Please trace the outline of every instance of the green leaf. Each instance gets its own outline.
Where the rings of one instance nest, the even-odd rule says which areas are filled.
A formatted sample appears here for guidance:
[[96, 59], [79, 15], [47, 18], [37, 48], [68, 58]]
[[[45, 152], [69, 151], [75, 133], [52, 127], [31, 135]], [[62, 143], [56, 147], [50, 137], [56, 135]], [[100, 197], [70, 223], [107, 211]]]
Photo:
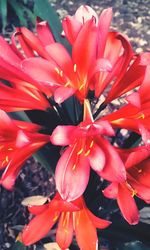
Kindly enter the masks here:
[[55, 11], [51, 6], [48, 0], [37, 0], [39, 1], [35, 1], [34, 7], [34, 11], [35, 15], [39, 17], [43, 20], [49, 21], [48, 22], [49, 24], [53, 34], [57, 42], [62, 43], [66, 48], [70, 49], [68, 44], [66, 40], [61, 37], [62, 27], [62, 26], [57, 13]]
[[9, 3], [19, 19], [21, 25], [28, 27], [27, 26], [27, 21], [24, 15], [24, 7], [23, 5], [19, 3], [15, 0], [11, 1], [13, 0], [8, 0], [9, 2]]
[[2, 32], [4, 33], [5, 28], [7, 23], [7, 0], [0, 0], [0, 10], [2, 21]]
[[25, 112], [13, 112], [9, 113], [9, 116], [14, 119], [28, 122], [32, 122], [31, 121], [28, 116], [27, 116]]
[[44, 167], [50, 172], [51, 172], [52, 176], [54, 174], [57, 162], [60, 156], [59, 149], [58, 147], [48, 144], [46, 145], [35, 153], [33, 156], [35, 159], [36, 160], [41, 163], [43, 167]]
[[26, 247], [20, 242], [18, 241], [13, 245], [12, 250], [26, 250]]

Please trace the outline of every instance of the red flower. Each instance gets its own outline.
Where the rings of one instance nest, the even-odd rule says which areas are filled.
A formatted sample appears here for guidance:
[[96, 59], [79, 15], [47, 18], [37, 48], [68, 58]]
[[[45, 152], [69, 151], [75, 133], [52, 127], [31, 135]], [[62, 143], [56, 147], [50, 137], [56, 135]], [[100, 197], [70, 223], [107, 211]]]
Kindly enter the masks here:
[[99, 175], [108, 180], [113, 181], [124, 181], [126, 177], [125, 169], [123, 164], [118, 154], [115, 150], [113, 146], [103, 137], [105, 135], [110, 136], [114, 136], [114, 132], [112, 128], [108, 122], [99, 120], [93, 121], [89, 103], [85, 99], [84, 106], [84, 117], [83, 122], [76, 126], [57, 126], [53, 132], [51, 136], [51, 142], [56, 145], [64, 146], [69, 145], [69, 146], [65, 151], [60, 158], [56, 167], [56, 171], [55, 175], [57, 188], [64, 200], [70, 201], [75, 199], [82, 195], [88, 183], [90, 171], [90, 165]]
[[6, 168], [5, 169], [2, 175], [0, 182], [4, 187], [8, 189], [12, 189], [14, 184], [15, 180], [19, 173], [22, 165], [27, 158], [28, 158], [41, 147], [49, 141], [49, 136], [37, 133], [40, 127], [38, 125], [32, 124], [26, 122], [14, 120], [11, 120], [7, 114], [4, 111], [0, 110], [0, 140], [1, 144], [0, 149], [0, 169]]
[[25, 73], [21, 67], [21, 60], [18, 55], [14, 52], [9, 44], [1, 37], [0, 38], [0, 65], [1, 63], [0, 72], [0, 78], [9, 81], [10, 85], [11, 86], [7, 86], [2, 83], [0, 83], [0, 107], [5, 110], [8, 111], [14, 111], [32, 109], [39, 109], [44, 110], [49, 107], [49, 103], [48, 102], [45, 98], [43, 94], [43, 90], [41, 85], [27, 74]]
[[150, 174], [150, 160], [149, 155], [150, 155], [149, 151], [146, 147], [142, 146], [141, 147], [133, 149], [125, 150], [120, 150], [120, 155], [122, 155], [123, 160], [124, 160], [127, 171], [127, 179], [125, 183], [114, 182], [107, 187], [103, 192], [106, 197], [111, 198], [116, 198], [121, 211], [125, 219], [131, 224], [137, 224], [139, 220], [139, 214], [134, 198], [135, 195], [144, 200], [145, 202], [150, 203], [150, 194], [149, 190], [150, 186], [149, 182]]
[[[99, 58], [98, 61], [96, 57], [97, 47], [97, 28], [94, 17], [86, 22], [81, 29], [79, 34], [72, 47], [72, 58], [69, 54], [63, 45], [54, 42], [44, 47], [45, 50], [39, 51], [39, 46], [37, 49], [35, 42], [33, 45], [28, 40], [28, 45], [44, 58], [28, 58], [22, 62], [22, 67], [24, 71], [41, 84], [45, 86], [45, 94], [49, 89], [53, 93], [55, 101], [58, 103], [62, 102], [70, 96], [74, 94], [78, 97], [81, 102], [85, 99], [92, 83], [93, 78], [96, 73], [100, 71], [111, 71], [111, 66], [110, 61], [104, 58]], [[25, 29], [21, 29], [23, 37], [27, 36], [29, 32]], [[29, 37], [32, 38], [31, 32]], [[45, 53], [46, 50], [47, 55], [41, 53]], [[86, 36], [86, 43], [84, 42]]]
[[22, 241], [26, 246], [30, 245], [44, 237], [59, 219], [58, 227], [56, 233], [56, 241], [61, 249], [65, 249], [69, 247], [71, 243], [73, 235], [74, 230], [76, 237], [80, 249], [87, 250], [91, 250], [91, 249], [95, 250], [97, 245], [97, 240], [96, 228], [103, 229], [110, 225], [110, 222], [102, 219], [98, 218], [90, 212], [90, 211], [86, 206], [84, 201], [82, 197], [72, 203], [66, 202], [62, 200], [58, 193], [57, 193], [53, 200], [46, 205], [36, 206], [29, 207], [29, 211], [36, 215], [24, 229], [22, 235]]
[[62, 21], [64, 31], [62, 32], [72, 45], [73, 45], [80, 34], [81, 31], [86, 22], [90, 20], [94, 17], [96, 22], [97, 30], [97, 52], [96, 56], [97, 60], [103, 58], [107, 59], [110, 63], [112, 67], [110, 71], [102, 72], [98, 72], [92, 82], [93, 90], [95, 90], [95, 96], [99, 97], [107, 86], [109, 84], [113, 82], [113, 85], [106, 98], [105, 103], [109, 102], [126, 92], [134, 88], [142, 83], [146, 67], [144, 66], [148, 63], [145, 61], [145, 53], [134, 58], [132, 48], [127, 38], [117, 32], [110, 32], [109, 29], [112, 17], [112, 9], [110, 8], [103, 10], [99, 18], [93, 9], [86, 5], [78, 8], [74, 16], [68, 16]]
[[[129, 103], [115, 112], [109, 115], [105, 116], [105, 119], [109, 121], [113, 126], [124, 128], [131, 130], [133, 130], [138, 133], [142, 134], [144, 141], [145, 142], [146, 142], [146, 138], [147, 136], [147, 141], [150, 137], [146, 131], [146, 130], [150, 130], [150, 100], [149, 95], [147, 95], [148, 90], [149, 92], [149, 76], [150, 68], [148, 65], [144, 77], [143, 82], [138, 91], [133, 93], [129, 96], [126, 98]], [[148, 52], [145, 56], [147, 55], [147, 57], [149, 56]]]

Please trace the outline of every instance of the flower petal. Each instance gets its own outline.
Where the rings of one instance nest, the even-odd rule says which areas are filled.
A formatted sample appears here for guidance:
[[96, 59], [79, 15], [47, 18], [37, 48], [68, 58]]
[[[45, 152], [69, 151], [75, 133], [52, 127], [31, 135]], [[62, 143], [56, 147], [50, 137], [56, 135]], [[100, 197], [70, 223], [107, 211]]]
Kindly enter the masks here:
[[[80, 79], [81, 81], [85, 81], [85, 74], [86, 76], [91, 66], [95, 62], [96, 58], [96, 31], [95, 20], [93, 19], [89, 20], [91, 21], [87, 21], [80, 31], [80, 32], [78, 35], [78, 36], [73, 45], [72, 54], [73, 60], [76, 65], [77, 70], [80, 75]], [[85, 41], [85, 36], [86, 38], [86, 44]]]
[[74, 216], [74, 222], [76, 238], [80, 249], [85, 250], [89, 250], [93, 249], [93, 250], [97, 249], [97, 243], [98, 241], [97, 236], [96, 229], [89, 215], [85, 209], [84, 209], [80, 211], [75, 213]]
[[139, 126], [139, 130], [142, 137], [142, 139], [147, 148], [150, 148], [150, 134], [149, 130], [147, 130], [141, 123]]
[[89, 78], [93, 78], [91, 77], [93, 76], [97, 73], [104, 72], [108, 72], [112, 70], [112, 66], [109, 60], [104, 58], [99, 58], [101, 59], [97, 59], [94, 66], [90, 72], [90, 74]]
[[65, 213], [63, 212], [60, 217], [58, 227], [56, 233], [56, 241], [58, 245], [59, 245], [61, 249], [65, 249], [69, 247], [72, 241], [73, 233], [73, 226], [72, 213], [68, 212]]
[[[53, 218], [55, 218], [56, 212], [52, 210], [48, 209], [46, 209], [46, 210], [31, 220], [29, 224], [25, 227], [22, 233], [21, 239], [24, 244], [24, 245], [28, 246], [36, 242], [45, 236], [47, 236], [46, 235], [55, 223], [57, 221]], [[58, 214], [59, 216], [59, 213]]]
[[36, 23], [36, 29], [38, 36], [40, 40], [44, 46], [50, 45], [50, 44], [55, 42], [53, 35], [50, 29], [50, 27], [47, 21], [43, 21], [39, 18], [37, 18]]
[[139, 221], [139, 213], [135, 202], [131, 192], [126, 186], [126, 184], [119, 184], [118, 189], [118, 195], [117, 200], [118, 204], [123, 216], [128, 222], [130, 224], [134, 225], [138, 223]]
[[45, 205], [40, 205], [36, 206], [38, 205], [34, 206], [28, 206], [28, 210], [31, 214], [36, 215], [43, 213], [44, 211], [48, 209], [49, 204], [43, 204]]
[[94, 129], [99, 135], [102, 134], [100, 135], [114, 136], [115, 134], [115, 133], [110, 123], [106, 120], [103, 120], [99, 119], [95, 121], [93, 125]]
[[106, 140], [102, 138], [99, 138], [97, 142], [97, 144], [101, 147], [105, 154], [105, 157], [106, 161], [105, 166], [102, 171], [99, 172], [99, 175], [103, 178], [110, 181], [117, 182], [121, 182], [125, 180], [126, 178], [126, 174], [125, 167], [122, 161], [114, 147]]
[[99, 18], [98, 28], [99, 30], [99, 36], [98, 38], [100, 42], [99, 44], [98, 51], [98, 57], [103, 57], [104, 55], [104, 50], [108, 34], [109, 28], [111, 23], [112, 17], [112, 8], [108, 8], [108, 9], [103, 10]]
[[98, 17], [96, 13], [90, 6], [86, 5], [81, 5], [77, 10], [75, 13], [75, 15], [74, 15], [77, 20], [81, 23], [83, 24], [87, 21], [93, 18], [94, 16], [97, 24], [98, 22]]
[[112, 183], [103, 190], [103, 193], [105, 197], [112, 199], [116, 199], [118, 194], [118, 183], [114, 182]]
[[[122, 65], [121, 64], [122, 69], [117, 78], [110, 91], [109, 92], [108, 96], [106, 98], [105, 103], [107, 103], [111, 101], [119, 96], [137, 86], [138, 84], [139, 77], [141, 77], [141, 70], [140, 71], [140, 73], [135, 75], [134, 73], [138, 63], [139, 63], [139, 59], [136, 59], [134, 63], [131, 66], [127, 72], [127, 70], [131, 60], [133, 56], [133, 53], [132, 48], [129, 42], [125, 37], [120, 34], [119, 33], [117, 37], [122, 43], [122, 45], [124, 49], [124, 53], [122, 57], [120, 58], [123, 58]], [[140, 66], [140, 69], [143, 67], [141, 66]]]
[[81, 155], [77, 155], [77, 152], [76, 145], [72, 146], [74, 147], [68, 147], [59, 160], [56, 167], [55, 177], [57, 190], [58, 190], [62, 198], [68, 202], [76, 199], [82, 195], [88, 183], [89, 178], [90, 170], [89, 162], [87, 157]]
[[36, 143], [30, 143], [30, 144], [23, 147], [19, 149], [19, 155], [17, 150], [13, 155], [12, 159], [10, 159], [9, 163], [2, 176], [0, 182], [6, 189], [11, 190], [13, 187], [16, 179], [25, 160], [31, 156], [32, 154], [46, 143], [46, 140], [43, 139], [43, 142], [42, 140]]
[[75, 88], [67, 87], [61, 86], [63, 87], [58, 87], [54, 92], [54, 99], [56, 103], [60, 104], [73, 95], [76, 91], [76, 90]]
[[20, 30], [22, 37], [25, 43], [34, 51], [35, 51], [42, 57], [49, 60], [50, 59], [51, 59], [45, 48], [39, 38], [33, 33], [28, 29], [25, 27], [21, 27]]
[[63, 19], [62, 24], [65, 35], [65, 36], [71, 44], [72, 46], [75, 41], [79, 32], [80, 32], [82, 25], [74, 16], [67, 16], [67, 17]]
[[127, 102], [137, 107], [137, 108], [141, 108], [141, 103], [140, 96], [138, 92], [136, 92], [132, 93], [131, 95], [129, 95], [125, 98]]
[[74, 130], [76, 130], [76, 126], [67, 125], [65, 126], [57, 126], [54, 130], [50, 138], [50, 139], [52, 143], [52, 144], [57, 145], [65, 146], [73, 143], [74, 139], [73, 134]]
[[[63, 74], [68, 75], [66, 76], [70, 78], [68, 79], [72, 79], [74, 76], [73, 63], [71, 58], [68, 52], [65, 47], [61, 44], [57, 43], [52, 43], [52, 44], [46, 47], [46, 49], [50, 56], [53, 60], [56, 63], [57, 67], [61, 69]], [[68, 78], [66, 81], [67, 82]]]
[[111, 222], [103, 219], [99, 218], [93, 214], [90, 210], [87, 209], [87, 213], [89, 216], [92, 222], [96, 228], [103, 229], [107, 227], [111, 224]]
[[95, 143], [94, 144], [88, 157], [89, 159], [90, 165], [94, 171], [98, 172], [102, 170], [104, 168], [105, 164], [105, 155], [102, 149]]
[[0, 36], [0, 57], [7, 62], [8, 62], [13, 65], [15, 66], [19, 66], [19, 65], [21, 61], [20, 59], [14, 52], [11, 48], [9, 44], [6, 42], [2, 36]]

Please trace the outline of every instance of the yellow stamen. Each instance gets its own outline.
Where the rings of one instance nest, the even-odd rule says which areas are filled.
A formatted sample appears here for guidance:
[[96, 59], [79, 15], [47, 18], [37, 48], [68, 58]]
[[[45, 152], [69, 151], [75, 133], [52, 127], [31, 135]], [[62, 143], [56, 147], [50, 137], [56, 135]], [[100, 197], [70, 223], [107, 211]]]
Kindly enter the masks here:
[[12, 151], [14, 149], [12, 148], [8, 148], [8, 151]]
[[144, 119], [145, 117], [145, 116], [142, 112], [138, 117], [138, 119]]
[[61, 69], [60, 74], [60, 76], [63, 77], [63, 71]]
[[80, 219], [81, 213], [82, 212], [77, 212], [75, 223], [75, 226], [78, 227]]
[[9, 160], [8, 156], [6, 156], [5, 160], [8, 164]]
[[79, 155], [83, 152], [83, 148], [81, 148], [80, 151], [77, 152], [77, 155]]
[[132, 192], [132, 197], [134, 197], [137, 193], [137, 191], [133, 189]]
[[76, 168], [76, 164], [74, 164], [72, 168], [73, 172]]
[[54, 223], [58, 218], [58, 213], [56, 212], [54, 217], [53, 219]]
[[6, 160], [3, 160], [2, 165], [3, 167], [6, 162]]
[[87, 156], [90, 154], [90, 149], [88, 150], [87, 151], [84, 155]]
[[66, 229], [66, 232], [68, 232], [66, 228], [65, 227], [67, 226], [69, 217], [69, 212], [65, 213], [63, 211], [63, 222], [64, 232]]
[[79, 91], [80, 90], [84, 87], [85, 83], [84, 83], [79, 87]]
[[92, 148], [94, 143], [94, 141], [92, 140], [89, 147]]
[[77, 70], [77, 66], [78, 65], [74, 64], [74, 72], [78, 71]]
[[70, 83], [69, 81], [67, 82], [66, 83], [64, 86], [67, 87], [71, 84]]
[[54, 69], [58, 75], [59, 73], [60, 75], [60, 72], [58, 68], [56, 66]]

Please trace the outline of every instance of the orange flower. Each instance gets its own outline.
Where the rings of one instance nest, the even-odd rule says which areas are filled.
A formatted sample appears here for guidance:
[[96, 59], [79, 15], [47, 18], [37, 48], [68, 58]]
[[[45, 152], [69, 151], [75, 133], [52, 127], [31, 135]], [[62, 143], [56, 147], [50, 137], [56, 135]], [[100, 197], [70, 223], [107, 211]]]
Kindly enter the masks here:
[[81, 197], [73, 202], [69, 202], [63, 201], [58, 193], [57, 193], [52, 201], [45, 205], [37, 206], [33, 206], [29, 207], [29, 211], [35, 215], [35, 216], [30, 222], [24, 229], [22, 235], [22, 242], [27, 246], [32, 244], [44, 237], [49, 231], [57, 221], [59, 221], [58, 226], [56, 233], [56, 240], [61, 249], [65, 249], [69, 247], [72, 241], [73, 231], [75, 232], [76, 238], [80, 249], [87, 250], [95, 250], [97, 245], [98, 240], [97, 237], [96, 228], [104, 229], [110, 225], [110, 222], [99, 218], [92, 214], [90, 210], [87, 208], [85, 203], [82, 197]]

